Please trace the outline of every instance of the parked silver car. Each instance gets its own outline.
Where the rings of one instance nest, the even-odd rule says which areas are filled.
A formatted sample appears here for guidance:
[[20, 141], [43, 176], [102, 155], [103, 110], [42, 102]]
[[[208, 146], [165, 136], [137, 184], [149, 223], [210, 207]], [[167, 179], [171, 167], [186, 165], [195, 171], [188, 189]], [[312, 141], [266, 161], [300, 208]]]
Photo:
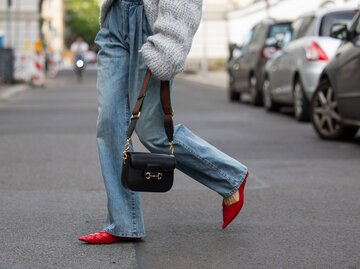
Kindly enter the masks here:
[[311, 114], [312, 122], [316, 132], [321, 138], [328, 139], [346, 139], [353, 138], [360, 127], [360, 11], [354, 21], [353, 25], [349, 28], [344, 24], [337, 24], [332, 27], [332, 35], [344, 40], [344, 41], [338, 50], [334, 59], [324, 70], [321, 76], [320, 83], [315, 92], [311, 104]]
[[309, 103], [318, 84], [319, 78], [325, 67], [335, 55], [337, 48], [341, 45], [341, 40], [329, 36], [332, 25], [340, 23], [350, 25], [357, 11], [349, 9], [322, 9], [309, 13], [305, 14], [293, 22], [291, 32], [289, 33], [288, 44], [281, 50], [274, 54], [265, 67], [265, 78], [263, 86], [263, 100], [265, 108], [270, 111], [277, 110], [280, 106], [287, 105], [293, 106], [296, 119], [300, 121], [305, 121], [309, 120]]

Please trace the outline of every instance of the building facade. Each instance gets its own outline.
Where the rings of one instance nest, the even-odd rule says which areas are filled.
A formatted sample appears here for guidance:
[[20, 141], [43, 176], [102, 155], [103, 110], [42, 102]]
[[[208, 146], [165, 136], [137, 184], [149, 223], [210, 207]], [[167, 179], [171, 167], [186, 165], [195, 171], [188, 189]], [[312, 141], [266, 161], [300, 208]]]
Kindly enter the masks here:
[[41, 30], [43, 37], [44, 42], [49, 50], [59, 52], [63, 51], [64, 47], [64, 28], [65, 30], [64, 21], [64, 5], [63, 0], [43, 0], [41, 8], [41, 13], [42, 23]]
[[248, 0], [247, 4], [235, 10], [228, 12], [227, 16], [228, 24], [229, 40], [233, 43], [239, 43], [241, 44], [245, 36], [252, 26], [263, 19], [270, 17], [277, 19], [291, 20], [295, 19], [304, 13], [312, 11], [324, 7], [350, 7], [357, 8], [359, 1], [357, 0], [305, 0], [301, 1], [297, 0], [284, 0], [252, 1]]
[[233, 0], [226, 0], [222, 1], [216, 0], [203, 0], [203, 9], [202, 20], [198, 30], [194, 38], [193, 44], [187, 62], [187, 69], [190, 71], [201, 71], [205, 72], [209, 69], [217, 69], [222, 67], [226, 58], [228, 57], [228, 39], [229, 41], [226, 13], [234, 7]]
[[63, 0], [11, 0], [12, 5], [8, 8], [8, 0], [0, 0], [0, 33], [3, 37], [3, 47], [13, 48], [15, 59], [14, 65], [15, 73], [15, 78], [21, 80], [28, 80], [31, 74], [33, 57], [35, 50], [39, 48], [40, 41], [44, 41], [55, 50], [61, 51], [63, 48]]
[[28, 60], [33, 49], [34, 44], [36, 40], [39, 40], [40, 36], [40, 23], [39, 0], [12, 0], [12, 5], [8, 7], [8, 0], [0, 0], [0, 30], [3, 35], [3, 41], [4, 47], [13, 48], [15, 59], [14, 66], [16, 79], [26, 79], [28, 67]]

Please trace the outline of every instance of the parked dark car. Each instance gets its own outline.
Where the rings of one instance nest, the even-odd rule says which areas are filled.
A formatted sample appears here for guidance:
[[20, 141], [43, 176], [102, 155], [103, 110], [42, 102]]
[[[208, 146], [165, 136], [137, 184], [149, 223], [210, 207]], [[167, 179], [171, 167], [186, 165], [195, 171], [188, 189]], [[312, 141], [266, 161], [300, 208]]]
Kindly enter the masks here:
[[354, 18], [353, 23], [349, 29], [346, 24], [334, 24], [331, 30], [331, 35], [335, 37], [343, 39], [344, 41], [337, 51], [335, 58], [331, 63], [329, 63], [322, 73], [320, 82], [314, 94], [311, 104], [311, 114], [312, 122], [316, 132], [321, 138], [328, 139], [349, 139], [354, 137], [360, 127], [360, 12]]
[[291, 23], [288, 21], [277, 21], [273, 19], [268, 19], [259, 23], [252, 28], [245, 39], [238, 57], [233, 58], [228, 62], [229, 84], [229, 97], [231, 101], [240, 100], [241, 94], [246, 92], [251, 94], [251, 103], [254, 105], [262, 105], [262, 86], [264, 79], [264, 66], [267, 61], [276, 51], [282, 47], [283, 40], [285, 36], [291, 29]]
[[341, 44], [341, 40], [330, 36], [330, 29], [333, 24], [341, 23], [350, 25], [356, 13], [355, 9], [343, 8], [329, 9], [319, 9], [305, 14], [296, 19], [292, 25], [291, 41], [287, 44], [268, 61], [265, 68], [266, 72], [264, 87], [263, 86], [264, 107], [270, 111], [278, 110], [282, 106], [293, 106], [295, 118], [299, 121], [307, 121], [310, 119], [309, 111], [310, 101], [319, 81], [320, 75], [329, 62], [335, 57], [336, 51]]

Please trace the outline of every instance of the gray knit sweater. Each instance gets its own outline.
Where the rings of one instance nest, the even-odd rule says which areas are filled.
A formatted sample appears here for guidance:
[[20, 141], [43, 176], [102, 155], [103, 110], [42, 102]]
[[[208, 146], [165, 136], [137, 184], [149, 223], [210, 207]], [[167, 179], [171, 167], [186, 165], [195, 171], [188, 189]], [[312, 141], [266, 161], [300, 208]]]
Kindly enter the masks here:
[[[141, 49], [145, 62], [156, 78], [163, 80], [169, 80], [173, 79], [175, 75], [181, 72], [185, 69], [186, 58], [190, 50], [193, 38], [199, 26], [202, 10], [202, 0], [143, 0], [144, 4], [145, 13], [152, 30], [153, 35], [149, 36], [147, 40]], [[102, 24], [106, 15], [110, 8], [113, 0], [105, 0], [101, 8], [100, 24]]]

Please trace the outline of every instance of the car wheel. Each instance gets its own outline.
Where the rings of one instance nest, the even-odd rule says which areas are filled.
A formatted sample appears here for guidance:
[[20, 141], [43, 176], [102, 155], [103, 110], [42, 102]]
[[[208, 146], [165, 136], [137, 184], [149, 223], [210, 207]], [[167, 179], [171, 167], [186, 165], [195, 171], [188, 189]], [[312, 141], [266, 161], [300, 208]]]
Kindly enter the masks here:
[[338, 107], [337, 102], [335, 98], [333, 89], [328, 79], [322, 80], [319, 86], [315, 92], [311, 104], [311, 117], [312, 123], [316, 132], [321, 138], [326, 139], [332, 140], [339, 139], [349, 139], [353, 138], [356, 134], [359, 129], [355, 127], [345, 126], [341, 123], [341, 117], [338, 111]]
[[299, 78], [295, 83], [294, 88], [294, 92], [293, 94], [294, 98], [293, 102], [294, 106], [294, 111], [295, 117], [298, 121], [303, 122], [308, 121], [310, 120], [309, 109], [309, 102], [306, 97], [305, 95], [303, 86]]
[[270, 89], [270, 81], [268, 77], [266, 77], [263, 84], [262, 90], [263, 102], [264, 106], [267, 111], [277, 111], [279, 110], [279, 106], [272, 100]]
[[250, 87], [251, 103], [252, 104], [255, 106], [258, 106], [262, 104], [262, 99], [260, 95], [258, 90], [257, 89], [257, 80], [255, 75], [252, 75], [249, 82], [250, 83]]
[[236, 92], [235, 89], [235, 83], [234, 79], [232, 75], [230, 75], [229, 80], [228, 93], [230, 102], [231, 101], [239, 101], [241, 97], [241, 96], [240, 92]]

